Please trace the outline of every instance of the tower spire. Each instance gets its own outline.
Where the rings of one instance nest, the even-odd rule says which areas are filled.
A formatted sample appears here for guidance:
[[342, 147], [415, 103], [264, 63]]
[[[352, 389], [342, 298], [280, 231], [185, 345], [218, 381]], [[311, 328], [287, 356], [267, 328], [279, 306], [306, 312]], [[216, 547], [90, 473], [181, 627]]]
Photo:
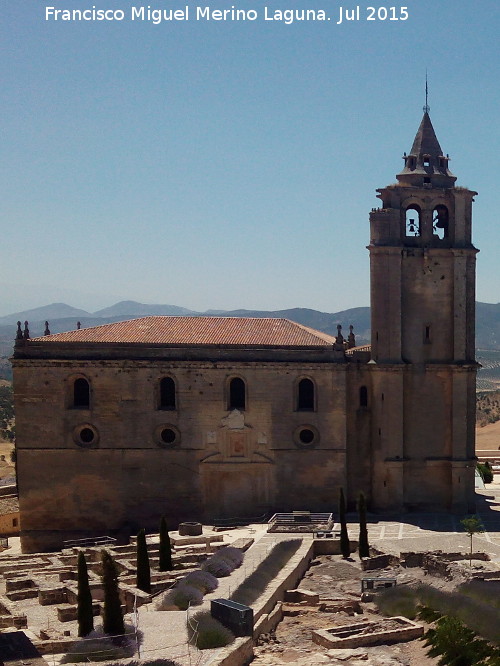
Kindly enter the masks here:
[[398, 181], [403, 185], [448, 188], [453, 186], [456, 178], [449, 169], [449, 155], [444, 155], [437, 137], [429, 115], [428, 94], [428, 80], [426, 74], [425, 105], [423, 109], [424, 113], [419, 127], [416, 134], [409, 154], [404, 154], [404, 168], [397, 176]]
[[425, 104], [423, 108], [424, 114], [428, 114], [430, 110], [430, 106], [428, 104], [428, 75], [427, 70], [426, 68], [425, 85]]

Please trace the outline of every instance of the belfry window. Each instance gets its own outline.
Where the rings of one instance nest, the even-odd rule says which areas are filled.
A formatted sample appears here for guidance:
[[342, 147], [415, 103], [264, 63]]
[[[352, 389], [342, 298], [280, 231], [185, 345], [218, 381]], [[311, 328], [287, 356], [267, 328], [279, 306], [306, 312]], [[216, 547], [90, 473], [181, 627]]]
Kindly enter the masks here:
[[240, 377], [235, 377], [230, 380], [229, 387], [229, 392], [228, 409], [230, 410], [234, 409], [245, 410], [246, 404], [246, 388], [245, 383]]
[[411, 207], [406, 210], [406, 237], [418, 237], [421, 235], [420, 210], [416, 207]]
[[439, 205], [434, 208], [433, 214], [433, 234], [441, 239], [447, 238], [449, 230], [449, 218], [448, 209], [443, 205]]
[[368, 391], [366, 386], [361, 386], [359, 390], [359, 407], [368, 407]]
[[174, 380], [170, 377], [165, 377], [160, 380], [159, 403], [159, 409], [168, 410], [176, 410], [176, 389]]
[[88, 381], [84, 378], [80, 377], [75, 380], [73, 386], [73, 407], [78, 408], [90, 408], [90, 385]]
[[313, 381], [307, 378], [303, 378], [298, 384], [297, 405], [297, 411], [314, 411], [315, 407], [315, 387]]

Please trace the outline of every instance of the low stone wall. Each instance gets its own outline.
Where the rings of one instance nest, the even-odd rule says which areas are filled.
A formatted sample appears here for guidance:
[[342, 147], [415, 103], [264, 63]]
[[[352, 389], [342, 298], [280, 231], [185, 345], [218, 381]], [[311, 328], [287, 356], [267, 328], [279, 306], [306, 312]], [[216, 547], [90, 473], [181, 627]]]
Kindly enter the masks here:
[[196, 536], [173, 536], [171, 533], [170, 538], [171, 544], [177, 548], [185, 546], [198, 543], [199, 544], [210, 544], [216, 542], [222, 542], [224, 538], [223, 534], [204, 535]]
[[[355, 624], [338, 626], [331, 629], [316, 630], [311, 633], [313, 642], [326, 648], [331, 649], [365, 647], [365, 646], [406, 641], [421, 637], [424, 631], [424, 627], [403, 617], [396, 616], [377, 622], [364, 621]], [[393, 629], [395, 623], [401, 626]]]
[[287, 590], [284, 595], [284, 601], [287, 602], [301, 604], [299, 603], [304, 603], [308, 605], [319, 605], [319, 593], [312, 592], [308, 590], [302, 589], [294, 589], [290, 590]]
[[[290, 560], [283, 568], [278, 576], [270, 582], [265, 592], [261, 597], [254, 605], [254, 623], [263, 615], [270, 613], [274, 608], [278, 601], [282, 601], [287, 590], [295, 588], [297, 584], [302, 578], [307, 570], [314, 555], [314, 548], [313, 541], [308, 539], [304, 539], [300, 547]], [[263, 597], [264, 601], [260, 601]]]
[[[314, 538], [314, 556], [325, 555], [336, 555], [341, 554], [341, 550], [340, 539], [336, 538]], [[350, 552], [355, 553], [358, 548], [358, 541], [354, 540], [350, 540]]]
[[29, 588], [27, 589], [22, 589], [6, 593], [6, 597], [12, 601], [19, 601], [32, 598], [38, 598], [38, 588]]
[[29, 588], [37, 588], [36, 583], [30, 578], [24, 578], [19, 577], [6, 580], [6, 587], [5, 585], [6, 592], [28, 589]]
[[319, 606], [319, 610], [322, 612], [328, 612], [333, 613], [344, 612], [350, 615], [360, 614], [363, 612], [359, 601], [355, 599], [321, 599]]
[[[246, 552], [254, 542], [254, 538], [250, 537], [242, 537], [235, 540], [231, 543], [231, 547], [237, 548], [242, 551]], [[226, 544], [221, 543], [219, 547], [224, 547]]]
[[0, 628], [7, 628], [14, 627], [20, 629], [27, 628], [27, 616], [24, 614], [14, 614], [12, 615], [0, 615]]
[[[71, 604], [64, 604], [57, 607], [57, 617], [60, 622], [64, 622], [73, 621], [78, 619], [78, 606]], [[92, 613], [94, 617], [100, 615], [101, 604], [97, 603], [92, 603]]]
[[253, 635], [255, 640], [262, 634], [266, 634], [275, 629], [278, 624], [284, 618], [283, 605], [279, 600], [274, 608], [269, 614], [262, 615], [254, 627], [254, 631]]
[[490, 557], [487, 553], [481, 552], [472, 553], [472, 555], [464, 553], [451, 553], [440, 551], [433, 551], [429, 552], [400, 552], [400, 562], [402, 566], [410, 568], [413, 567], [421, 567], [426, 568], [428, 564], [432, 568], [437, 560], [448, 563], [454, 562], [467, 561], [470, 559], [478, 561], [489, 561]]
[[423, 566], [423, 562], [424, 552], [400, 552], [400, 561], [401, 565], [407, 568], [414, 568]]
[[49, 605], [65, 603], [67, 602], [67, 591], [66, 587], [62, 586], [56, 586], [58, 587], [46, 588], [42, 588], [38, 590], [38, 600], [40, 605]]
[[133, 611], [135, 603], [137, 603], [137, 608], [151, 601], [151, 595], [135, 587], [130, 586], [120, 585], [119, 588], [119, 594], [121, 603], [125, 606], [127, 613]]
[[241, 666], [250, 662], [253, 657], [253, 642], [252, 638], [244, 637], [236, 638], [234, 642], [227, 646], [218, 650], [209, 661], [205, 662], [204, 666]]
[[67, 652], [78, 639], [69, 637], [61, 637], [61, 638], [37, 641], [32, 641], [37, 649], [42, 655], [49, 654], [58, 654]]
[[385, 554], [381, 555], [376, 555], [372, 557], [366, 558], [361, 559], [361, 568], [365, 571], [373, 570], [378, 569], [383, 569], [388, 567], [395, 566], [399, 565], [400, 561], [398, 557], [390, 554]]
[[[500, 582], [500, 571], [486, 571], [482, 571], [472, 572], [471, 577], [476, 579], [494, 582]], [[499, 592], [500, 594], [500, 589]]]

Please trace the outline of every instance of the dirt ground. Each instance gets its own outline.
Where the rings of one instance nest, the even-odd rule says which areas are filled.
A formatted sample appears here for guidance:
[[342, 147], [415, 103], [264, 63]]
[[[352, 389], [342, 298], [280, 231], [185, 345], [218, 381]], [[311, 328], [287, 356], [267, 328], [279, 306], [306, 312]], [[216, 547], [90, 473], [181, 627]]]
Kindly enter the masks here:
[[484, 426], [476, 429], [476, 451], [479, 452], [483, 450], [494, 451], [498, 451], [498, 459], [500, 459], [500, 421], [490, 424]]
[[[255, 651], [256, 656], [251, 666], [282, 666], [292, 664], [299, 666], [318, 666], [322, 664], [356, 666], [369, 664], [375, 666], [436, 666], [438, 661], [427, 656], [427, 648], [420, 639], [402, 643], [344, 650], [327, 649], [313, 643], [311, 636], [312, 630], [355, 623], [359, 621], [383, 619], [373, 603], [362, 603], [362, 614], [350, 615], [345, 612], [321, 612], [317, 606], [301, 607], [285, 603], [285, 617], [272, 634], [262, 637]], [[346, 562], [339, 556], [325, 556], [316, 559], [300, 583], [299, 588], [320, 594], [320, 601], [330, 599], [360, 600], [360, 578], [369, 574], [362, 571], [358, 562], [353, 558]], [[395, 576], [400, 584], [415, 582], [424, 578], [424, 572], [419, 569], [399, 569], [372, 572], [377, 576]], [[446, 587], [451, 584], [439, 578], [431, 581], [438, 587]], [[425, 576], [427, 584], [431, 580], [431, 576]]]
[[15, 469], [14, 465], [11, 461], [11, 453], [14, 449], [14, 444], [11, 442], [7, 442], [0, 438], [0, 479], [15, 476]]

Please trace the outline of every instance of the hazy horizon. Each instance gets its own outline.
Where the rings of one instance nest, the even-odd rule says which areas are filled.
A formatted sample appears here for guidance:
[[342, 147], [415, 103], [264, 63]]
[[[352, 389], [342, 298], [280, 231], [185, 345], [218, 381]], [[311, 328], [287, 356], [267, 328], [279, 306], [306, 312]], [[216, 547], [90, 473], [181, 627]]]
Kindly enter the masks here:
[[[0, 211], [3, 220], [0, 313], [8, 314], [52, 302], [65, 302], [92, 312], [122, 300], [179, 305], [197, 311], [305, 307], [330, 313], [369, 303], [369, 211], [380, 204], [375, 190], [394, 182], [419, 125], [425, 100], [425, 73], [428, 69], [430, 115], [443, 151], [449, 154], [457, 183], [480, 192], [474, 207], [473, 238], [478, 249], [477, 300], [490, 303], [497, 298], [500, 191], [497, 182], [498, 109], [500, 105], [498, 36], [500, 16], [496, 0], [471, 3], [465, 0], [406, 0], [408, 19], [369, 21], [363, 12], [360, 21], [337, 24], [340, 3], [328, 3], [331, 22], [207, 21], [162, 22], [159, 26], [147, 21], [59, 21], [45, 19], [45, 3], [29, 0], [4, 7], [1, 26], [3, 50], [2, 114], [4, 149]], [[66, 0], [68, 8], [87, 8], [86, 0]], [[126, 14], [133, 4], [128, 0], [115, 1]], [[309, 1], [294, 0], [293, 7], [313, 7]], [[288, 8], [286, 0], [277, 0], [276, 7]]]

